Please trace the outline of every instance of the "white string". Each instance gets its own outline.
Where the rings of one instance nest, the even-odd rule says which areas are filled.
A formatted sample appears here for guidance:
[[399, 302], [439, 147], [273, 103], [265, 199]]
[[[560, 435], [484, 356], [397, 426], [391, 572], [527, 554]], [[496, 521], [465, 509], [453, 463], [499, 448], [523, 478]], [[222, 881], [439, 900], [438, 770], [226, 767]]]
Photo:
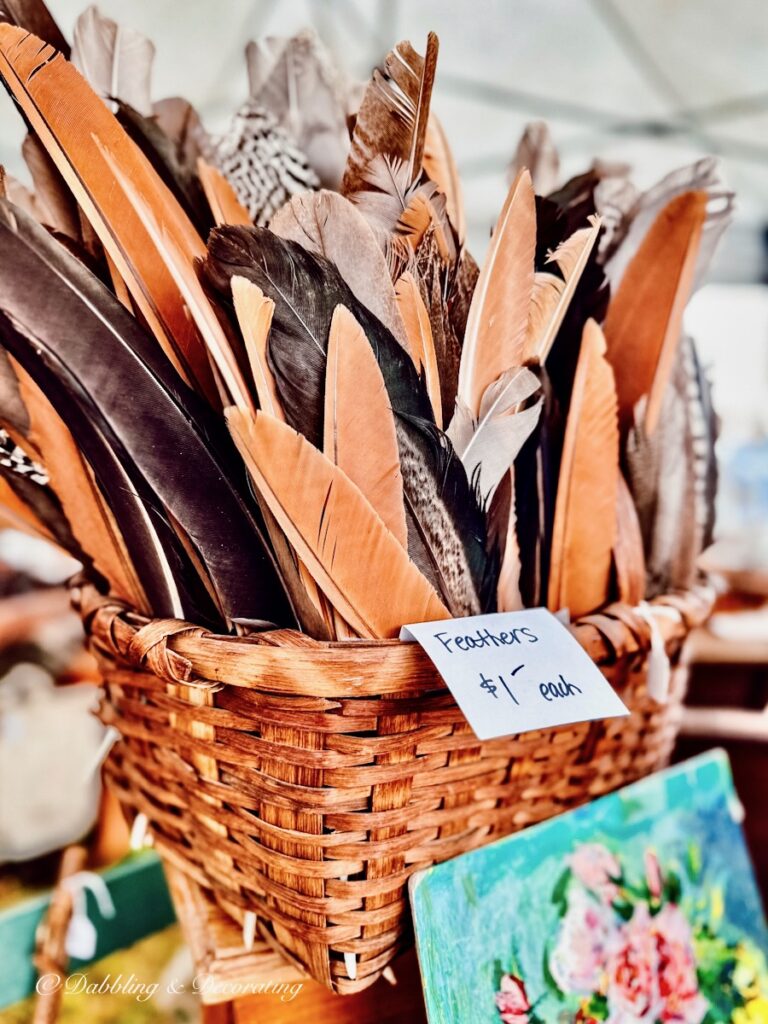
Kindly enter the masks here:
[[86, 891], [90, 891], [94, 897], [101, 917], [105, 919], [115, 918], [116, 910], [109, 890], [102, 876], [91, 872], [83, 871], [67, 877], [61, 883], [62, 887], [72, 894], [73, 912], [68, 927], [65, 943], [65, 950], [68, 957], [83, 960], [90, 960], [95, 956], [97, 945], [97, 930], [87, 913]]
[[668, 702], [671, 676], [671, 667], [665, 644], [657, 620], [658, 615], [680, 621], [681, 616], [678, 610], [669, 606], [659, 605], [652, 606], [643, 600], [636, 607], [637, 612], [649, 626], [651, 643], [647, 666], [647, 690], [650, 697], [662, 705]]

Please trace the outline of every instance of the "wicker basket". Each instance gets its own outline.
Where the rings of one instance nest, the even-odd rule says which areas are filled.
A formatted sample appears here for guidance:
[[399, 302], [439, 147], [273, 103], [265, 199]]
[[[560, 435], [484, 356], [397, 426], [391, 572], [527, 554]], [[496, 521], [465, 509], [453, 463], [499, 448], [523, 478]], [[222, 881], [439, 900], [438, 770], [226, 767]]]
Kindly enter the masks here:
[[[554, 815], [654, 771], [667, 762], [676, 735], [685, 683], [683, 670], [674, 673], [669, 701], [661, 706], [647, 696], [645, 682], [651, 626], [636, 610], [615, 604], [574, 624], [571, 629], [632, 710], [629, 717], [540, 731], [489, 742], [478, 742], [430, 661], [418, 646], [394, 641], [321, 643], [287, 630], [245, 638], [213, 636], [180, 620], [146, 621], [84, 584], [73, 593], [107, 685], [101, 716], [122, 733], [106, 765], [107, 778], [130, 814], [145, 813], [161, 856], [211, 890], [229, 913], [256, 912], [261, 935], [276, 942], [320, 981], [344, 994], [369, 986], [409, 940], [406, 882], [411, 873]], [[712, 601], [708, 588], [655, 601], [658, 624], [675, 665], [688, 630], [706, 618]]]

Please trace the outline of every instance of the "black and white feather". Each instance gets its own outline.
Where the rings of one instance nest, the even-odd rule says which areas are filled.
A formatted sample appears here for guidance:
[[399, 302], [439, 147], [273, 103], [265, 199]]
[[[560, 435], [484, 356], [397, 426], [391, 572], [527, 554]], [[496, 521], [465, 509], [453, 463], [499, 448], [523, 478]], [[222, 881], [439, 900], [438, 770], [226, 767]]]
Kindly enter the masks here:
[[265, 226], [280, 207], [296, 193], [319, 187], [319, 180], [304, 154], [285, 129], [279, 125], [274, 116], [252, 100], [248, 100], [235, 114], [228, 132], [213, 142], [210, 158], [233, 187], [239, 200], [248, 211], [256, 225]]

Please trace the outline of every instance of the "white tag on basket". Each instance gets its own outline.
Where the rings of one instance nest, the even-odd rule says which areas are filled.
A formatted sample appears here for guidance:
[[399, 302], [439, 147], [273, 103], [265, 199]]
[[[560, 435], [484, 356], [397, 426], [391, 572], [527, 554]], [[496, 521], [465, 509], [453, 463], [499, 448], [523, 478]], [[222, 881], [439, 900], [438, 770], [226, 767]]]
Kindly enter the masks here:
[[89, 889], [93, 894], [102, 918], [111, 918], [115, 916], [115, 907], [106, 884], [100, 875], [84, 871], [67, 877], [61, 884], [72, 892], [73, 910], [66, 935], [65, 948], [68, 957], [86, 961], [93, 959], [97, 946], [97, 929], [88, 916], [85, 892]]
[[484, 740], [571, 723], [622, 716], [630, 713], [609, 683], [569, 630], [548, 609], [537, 608], [403, 626], [400, 640], [418, 642], [436, 666], [478, 738]]

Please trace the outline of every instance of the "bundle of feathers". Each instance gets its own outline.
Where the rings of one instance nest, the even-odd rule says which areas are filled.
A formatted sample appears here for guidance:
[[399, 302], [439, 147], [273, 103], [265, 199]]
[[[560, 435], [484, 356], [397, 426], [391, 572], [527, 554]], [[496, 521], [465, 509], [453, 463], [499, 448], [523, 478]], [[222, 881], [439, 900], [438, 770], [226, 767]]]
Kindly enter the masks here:
[[5, 521], [48, 537], [78, 558], [97, 585], [147, 616], [181, 618], [222, 633], [291, 626], [321, 640], [394, 637], [403, 623], [544, 605], [581, 617], [616, 599], [629, 603], [690, 586], [713, 528], [715, 422], [707, 379], [681, 324], [684, 305], [702, 276], [732, 207], [711, 160], [677, 171], [646, 193], [633, 188], [626, 168], [599, 165], [557, 188], [557, 156], [543, 126], [530, 126], [513, 159], [511, 185], [481, 270], [467, 251], [460, 181], [445, 135], [430, 106], [439, 42], [430, 34], [423, 57], [406, 41], [393, 48], [358, 98], [311, 33], [247, 45], [250, 95], [222, 137], [212, 138], [184, 99], [152, 101], [149, 85], [154, 49], [150, 41], [88, 9], [78, 21], [71, 49], [40, 0], [0, 0], [0, 74], [29, 129], [22, 149], [35, 191], [5, 176], [0, 201], [0, 489]]

